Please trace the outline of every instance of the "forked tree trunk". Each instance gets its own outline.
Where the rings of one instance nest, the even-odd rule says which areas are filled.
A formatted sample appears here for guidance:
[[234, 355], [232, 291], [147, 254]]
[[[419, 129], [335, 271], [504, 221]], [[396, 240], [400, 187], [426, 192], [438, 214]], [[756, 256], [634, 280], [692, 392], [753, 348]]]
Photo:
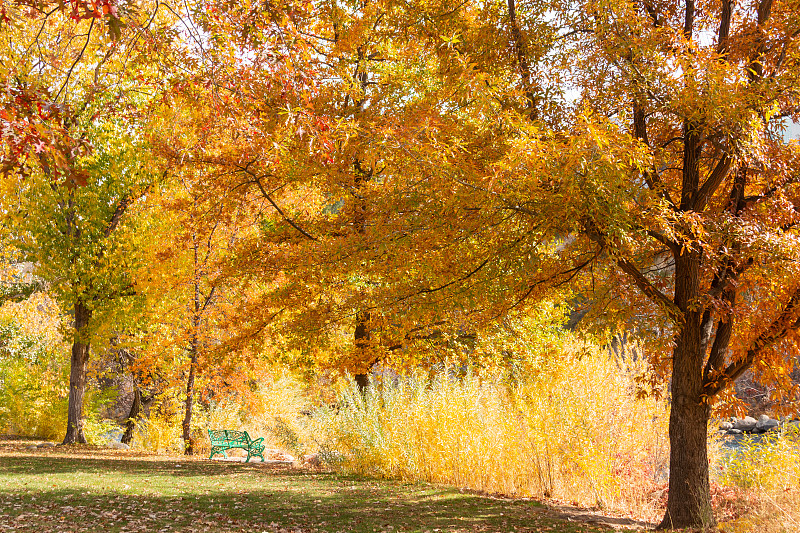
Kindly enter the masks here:
[[83, 402], [86, 385], [86, 375], [90, 349], [88, 338], [88, 327], [92, 312], [83, 302], [79, 301], [74, 305], [76, 335], [72, 345], [67, 428], [63, 444], [86, 443], [83, 426]]
[[134, 395], [132, 404], [125, 424], [126, 428], [121, 439], [121, 443], [128, 445], [131, 443], [136, 422], [142, 411], [142, 399], [141, 392], [138, 386], [134, 385]]

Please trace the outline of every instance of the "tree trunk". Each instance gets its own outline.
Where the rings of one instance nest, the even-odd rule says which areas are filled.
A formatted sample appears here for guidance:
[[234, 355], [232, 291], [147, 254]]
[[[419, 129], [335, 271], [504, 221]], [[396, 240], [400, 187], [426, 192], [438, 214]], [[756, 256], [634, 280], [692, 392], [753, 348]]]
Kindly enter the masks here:
[[89, 358], [90, 345], [88, 339], [88, 325], [91, 318], [92, 312], [83, 302], [79, 301], [74, 305], [75, 317], [75, 338], [72, 345], [70, 379], [70, 386], [68, 404], [68, 414], [67, 429], [63, 444], [86, 443], [83, 427], [83, 399], [85, 394], [87, 365]]
[[668, 499], [666, 513], [658, 529], [704, 526], [712, 526], [714, 522], [710, 496], [709, 469], [707, 450], [707, 428], [710, 412], [709, 404], [704, 402], [699, 393], [698, 388], [700, 370], [696, 368], [696, 360], [700, 359], [696, 350], [679, 340], [674, 352], [672, 382], [672, 401], [669, 424], [670, 448], [670, 467]]
[[195, 369], [197, 365], [197, 357], [196, 346], [193, 346], [190, 363], [190, 366], [186, 389], [185, 414], [182, 424], [183, 436], [185, 447], [185, 455], [194, 455], [193, 440], [191, 436], [191, 425], [193, 410], [194, 389], [195, 377]]
[[366, 373], [355, 374], [354, 378], [359, 390], [363, 393], [369, 385], [369, 375]]
[[[193, 245], [193, 260], [194, 270], [192, 306], [193, 305], [191, 340], [189, 349], [190, 365], [186, 388], [185, 415], [182, 424], [185, 455], [194, 455], [193, 440], [191, 436], [191, 427], [193, 408], [196, 369], [198, 364], [198, 355], [200, 351], [200, 337], [201, 317], [204, 307], [201, 300], [200, 283], [202, 272], [199, 255], [199, 243], [196, 233], [192, 233]], [[204, 303], [208, 304], [208, 298]]]
[[[354, 333], [354, 342], [356, 349], [360, 354], [362, 359], [369, 360], [371, 354], [366, 353], [371, 349], [371, 345], [370, 314], [368, 311], [359, 311], [356, 316], [356, 325]], [[369, 367], [365, 372], [357, 374], [353, 377], [360, 391], [363, 393], [369, 385]]]
[[[369, 372], [374, 362], [370, 362], [373, 354], [368, 353], [371, 349], [372, 338], [370, 321], [372, 316], [368, 310], [361, 310], [356, 313], [356, 325], [354, 333], [354, 346], [361, 359], [368, 366], [364, 372], [356, 374], [354, 378], [359, 390], [363, 394], [369, 385]], [[353, 223], [357, 233], [363, 236], [366, 232], [366, 203], [361, 192], [372, 177], [372, 168], [363, 168], [360, 159], [354, 160], [355, 187], [359, 192], [358, 199], [354, 206]], [[358, 77], [363, 90], [366, 90], [366, 77]], [[362, 53], [361, 48], [358, 55]]]
[[659, 529], [711, 526], [715, 523], [711, 504], [707, 447], [707, 427], [710, 414], [710, 407], [703, 394], [703, 368], [704, 358], [703, 311], [698, 309], [697, 298], [699, 293], [700, 261], [700, 252], [688, 251], [676, 257], [675, 302], [682, 311], [686, 320], [678, 337], [673, 353], [671, 396], [672, 401], [669, 424], [670, 446], [670, 469], [667, 508]]
[[130, 445], [136, 424], [136, 420], [142, 411], [142, 399], [141, 392], [138, 386], [134, 385], [134, 397], [126, 423], [126, 428], [121, 440], [122, 444]]

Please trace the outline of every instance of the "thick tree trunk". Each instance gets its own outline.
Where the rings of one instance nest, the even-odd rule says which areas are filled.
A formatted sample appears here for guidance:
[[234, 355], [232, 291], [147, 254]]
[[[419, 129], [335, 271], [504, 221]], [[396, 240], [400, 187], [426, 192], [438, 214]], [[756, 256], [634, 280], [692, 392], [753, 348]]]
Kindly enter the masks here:
[[666, 513], [658, 529], [712, 526], [714, 522], [710, 496], [709, 469], [707, 450], [707, 429], [710, 412], [709, 404], [702, 399], [702, 371], [696, 361], [703, 361], [697, 345], [696, 339], [679, 339], [673, 356], [672, 399], [669, 426], [670, 446], [670, 464], [669, 491]]
[[715, 523], [711, 505], [707, 448], [707, 427], [710, 414], [710, 407], [703, 394], [703, 367], [705, 352], [703, 313], [698, 304], [700, 265], [700, 252], [687, 251], [676, 258], [675, 304], [683, 311], [685, 323], [678, 337], [673, 354], [673, 365], [671, 389], [671, 407], [669, 427], [670, 443], [670, 470], [667, 508], [659, 529], [711, 526]]
[[89, 358], [90, 346], [88, 340], [88, 325], [92, 314], [91, 310], [83, 302], [77, 301], [74, 306], [76, 335], [72, 346], [69, 395], [68, 404], [68, 414], [67, 429], [63, 444], [86, 443], [83, 427], [83, 399], [85, 394], [87, 365]]
[[141, 392], [138, 386], [134, 385], [134, 395], [132, 404], [125, 424], [126, 428], [124, 434], [122, 435], [121, 442], [128, 445], [131, 443], [136, 424], [136, 420], [140, 415], [142, 411], [142, 399]]

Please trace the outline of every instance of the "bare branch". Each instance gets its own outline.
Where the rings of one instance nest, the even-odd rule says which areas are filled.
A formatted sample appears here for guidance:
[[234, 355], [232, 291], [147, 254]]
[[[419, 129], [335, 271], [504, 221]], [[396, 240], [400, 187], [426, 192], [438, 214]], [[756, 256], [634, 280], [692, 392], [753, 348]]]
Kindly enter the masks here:
[[248, 167], [253, 163], [251, 162], [244, 167], [236, 166], [242, 171], [250, 175], [262, 194], [262, 196], [266, 199], [288, 224], [289, 224], [305, 237], [310, 240], [317, 242], [320, 240], [318, 239], [307, 232], [290, 218], [277, 204], [271, 196], [266, 190], [261, 182], [261, 178], [251, 171]]
[[86, 41], [79, 54], [75, 60], [72, 64], [62, 85], [55, 97], [53, 101], [58, 101], [59, 97], [66, 87], [73, 72], [75, 68], [82, 58], [86, 50], [91, 39], [91, 35], [95, 20], [93, 17], [86, 35]]

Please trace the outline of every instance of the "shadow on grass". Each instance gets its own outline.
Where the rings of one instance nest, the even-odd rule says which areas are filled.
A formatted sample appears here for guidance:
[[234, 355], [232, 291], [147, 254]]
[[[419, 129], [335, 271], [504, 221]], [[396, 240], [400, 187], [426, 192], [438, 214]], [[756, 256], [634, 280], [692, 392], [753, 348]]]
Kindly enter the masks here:
[[298, 470], [278, 465], [173, 459], [94, 458], [30, 454], [0, 457], [0, 525], [9, 524], [17, 531], [271, 531], [344, 531], [363, 532], [386, 531], [463, 531], [467, 532], [548, 531], [607, 531], [606, 527], [556, 520], [534, 501], [497, 499], [437, 486], [365, 479], [359, 477]]
[[155, 473], [179, 476], [202, 476], [225, 475], [233, 469], [245, 470], [250, 469], [281, 471], [287, 475], [302, 475], [302, 471], [294, 471], [283, 465], [272, 463], [262, 463], [256, 460], [248, 463], [223, 461], [219, 460], [199, 461], [197, 457], [186, 460], [182, 458], [173, 458], [168, 461], [161, 460], [157, 461], [127, 457], [123, 459], [91, 458], [83, 456], [70, 457], [47, 452], [41, 453], [34, 452], [29, 456], [7, 456], [2, 459], [1, 471], [19, 474], [24, 474], [33, 472], [59, 474], [57, 473], [87, 472], [106, 473], [123, 471], [130, 474], [148, 474]]

